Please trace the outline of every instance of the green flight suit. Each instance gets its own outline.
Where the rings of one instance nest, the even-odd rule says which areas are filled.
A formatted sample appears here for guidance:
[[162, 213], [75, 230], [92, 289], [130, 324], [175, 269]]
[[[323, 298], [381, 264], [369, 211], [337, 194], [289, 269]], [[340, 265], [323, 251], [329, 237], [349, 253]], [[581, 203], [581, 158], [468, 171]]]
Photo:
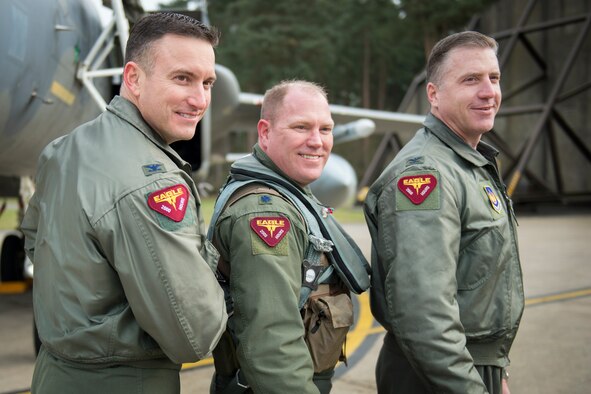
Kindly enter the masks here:
[[[230, 265], [230, 292], [234, 302], [234, 313], [227, 323], [237, 339], [236, 356], [241, 372], [250, 387], [247, 393], [296, 393], [301, 394], [330, 392], [333, 369], [314, 374], [313, 362], [304, 339], [304, 327], [298, 304], [302, 282], [302, 265], [309, 242], [306, 223], [296, 208], [283, 197], [266, 192], [265, 190], [256, 190], [242, 197], [225, 208], [216, 222], [213, 240], [222, 257]], [[257, 219], [283, 220], [289, 224], [289, 229], [276, 245], [270, 246], [256, 230]], [[254, 154], [264, 165], [286, 178], [259, 147], [255, 145]], [[222, 388], [232, 376], [217, 376], [218, 383]], [[232, 354], [213, 354], [224, 361], [232, 357]], [[303, 189], [309, 196], [311, 191], [307, 187]]]
[[371, 307], [375, 318], [386, 328], [387, 332], [376, 370], [379, 393], [473, 393], [500, 392], [501, 369], [509, 364], [509, 351], [516, 334], [524, 307], [522, 277], [517, 243], [516, 224], [512, 205], [498, 171], [495, 159], [497, 152], [483, 141], [479, 143], [477, 150], [473, 149], [430, 113], [422, 128], [400, 152], [371, 187], [365, 201], [365, 214], [372, 240], [372, 270]]
[[218, 254], [206, 238], [197, 190], [190, 173], [190, 167], [145, 123], [136, 107], [118, 95], [100, 116], [48, 145], [40, 156], [36, 180], [36, 190], [21, 226], [25, 239], [25, 248], [34, 265], [34, 312], [42, 347], [33, 378], [33, 391], [48, 393], [81, 392], [88, 393], [179, 393], [179, 364], [199, 360], [210, 354], [225, 329], [227, 318], [223, 293], [214, 275]]

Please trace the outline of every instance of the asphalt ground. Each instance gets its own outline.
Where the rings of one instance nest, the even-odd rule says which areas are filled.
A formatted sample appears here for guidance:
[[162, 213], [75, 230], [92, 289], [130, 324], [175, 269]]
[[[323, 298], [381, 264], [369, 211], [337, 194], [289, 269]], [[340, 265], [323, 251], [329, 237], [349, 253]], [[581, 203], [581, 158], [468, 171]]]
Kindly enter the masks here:
[[[511, 353], [510, 386], [512, 393], [543, 394], [582, 394], [591, 392], [591, 255], [589, 249], [591, 242], [591, 212], [579, 213], [532, 215], [518, 215], [520, 247], [526, 297], [526, 307], [519, 332]], [[35, 360], [33, 348], [31, 295], [29, 291], [21, 294], [12, 295], [0, 294], [0, 394], [28, 392]], [[337, 370], [332, 393], [358, 394], [375, 393], [374, 368], [383, 337], [383, 331], [371, 317], [367, 295], [356, 298], [356, 322], [348, 338], [348, 366], [340, 365]], [[213, 368], [209, 359], [193, 365], [186, 365], [181, 373], [182, 393], [207, 393]], [[344, 225], [368, 256], [370, 241], [364, 223]]]

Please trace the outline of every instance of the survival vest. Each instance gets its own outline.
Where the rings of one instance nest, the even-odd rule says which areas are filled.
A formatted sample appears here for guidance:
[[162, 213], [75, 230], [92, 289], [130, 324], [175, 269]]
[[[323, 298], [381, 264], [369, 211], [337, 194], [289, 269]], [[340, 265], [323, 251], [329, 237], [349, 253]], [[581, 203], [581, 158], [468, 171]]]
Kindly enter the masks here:
[[[357, 245], [337, 222], [330, 213], [330, 209], [322, 204], [317, 199], [307, 195], [289, 181], [262, 164], [251, 154], [234, 162], [230, 170], [230, 179], [224, 186], [216, 201], [212, 218], [208, 233], [208, 237], [211, 241], [217, 220], [230, 197], [240, 188], [251, 183], [261, 183], [275, 190], [290, 201], [298, 210], [307, 223], [309, 241], [309, 246], [303, 263], [304, 269], [303, 281], [300, 293], [300, 309], [304, 305], [310, 293], [315, 290], [318, 284], [330, 277], [331, 273], [335, 271], [344, 283], [353, 293], [360, 294], [370, 287], [370, 266]], [[319, 262], [322, 253], [326, 254], [330, 263], [328, 267], [322, 267]]]

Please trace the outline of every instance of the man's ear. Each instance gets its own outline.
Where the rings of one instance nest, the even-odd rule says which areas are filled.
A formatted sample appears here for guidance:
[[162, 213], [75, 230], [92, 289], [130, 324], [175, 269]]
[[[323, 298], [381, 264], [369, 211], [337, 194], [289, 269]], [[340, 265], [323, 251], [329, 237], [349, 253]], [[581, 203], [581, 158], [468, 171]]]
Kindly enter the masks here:
[[258, 122], [257, 126], [258, 136], [258, 141], [259, 145], [262, 149], [262, 150], [266, 152], [268, 144], [270, 128], [270, 123], [268, 120], [264, 119], [260, 119]]
[[125, 85], [127, 90], [133, 94], [133, 96], [137, 98], [140, 94], [141, 89], [141, 85], [145, 76], [145, 74], [138, 64], [132, 61], [125, 64], [123, 72], [123, 82]]
[[438, 89], [436, 85], [431, 82], [428, 82], [426, 86], [426, 90], [427, 98], [430, 103], [432, 108], [433, 106], [435, 109], [438, 105], [438, 96], [437, 98]]

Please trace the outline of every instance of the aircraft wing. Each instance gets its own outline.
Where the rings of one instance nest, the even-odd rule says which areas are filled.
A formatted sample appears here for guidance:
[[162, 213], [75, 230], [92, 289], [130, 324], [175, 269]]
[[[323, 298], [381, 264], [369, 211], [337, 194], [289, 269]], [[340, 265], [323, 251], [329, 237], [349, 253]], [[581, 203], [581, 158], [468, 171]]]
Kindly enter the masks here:
[[[380, 133], [397, 132], [395, 133], [413, 135], [421, 127], [426, 116], [420, 115], [378, 110], [360, 108], [333, 104], [330, 107], [335, 125], [346, 124], [362, 119], [369, 119], [375, 123], [375, 132]], [[255, 130], [260, 113], [260, 107], [263, 97], [261, 94], [246, 93], [241, 92], [239, 95], [239, 104], [235, 109], [232, 116], [232, 127], [236, 130], [251, 131]]]
[[421, 126], [426, 116], [413, 114], [360, 108], [340, 105], [330, 105], [333, 118], [335, 124], [349, 123], [358, 119], [367, 119], [372, 120], [375, 124], [375, 132], [380, 133], [395, 132], [401, 134], [414, 134]]

